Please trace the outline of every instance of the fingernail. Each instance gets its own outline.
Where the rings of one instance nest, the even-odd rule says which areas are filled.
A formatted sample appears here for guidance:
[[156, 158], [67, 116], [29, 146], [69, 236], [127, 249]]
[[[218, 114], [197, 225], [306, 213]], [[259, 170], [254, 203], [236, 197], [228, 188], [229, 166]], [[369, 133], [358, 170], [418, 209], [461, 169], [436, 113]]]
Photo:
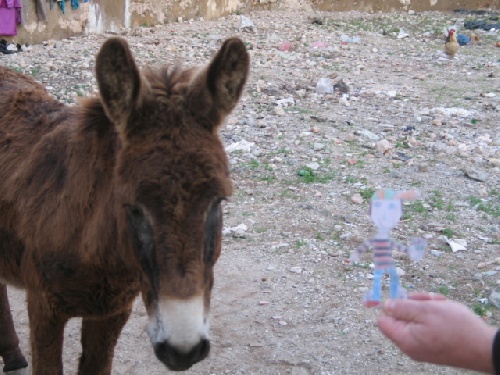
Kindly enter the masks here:
[[384, 306], [384, 311], [388, 312], [386, 313], [390, 313], [394, 310], [395, 306], [395, 302], [394, 301], [389, 299], [390, 300], [385, 301]]

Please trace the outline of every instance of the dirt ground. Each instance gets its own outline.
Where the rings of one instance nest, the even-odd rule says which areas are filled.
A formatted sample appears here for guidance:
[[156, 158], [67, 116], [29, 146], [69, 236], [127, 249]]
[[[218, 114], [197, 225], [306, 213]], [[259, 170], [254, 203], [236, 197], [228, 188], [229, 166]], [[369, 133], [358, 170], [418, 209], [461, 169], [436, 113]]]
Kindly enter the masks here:
[[[241, 102], [220, 134], [228, 148], [236, 194], [225, 205], [225, 233], [221, 258], [216, 267], [216, 285], [213, 293], [211, 327], [212, 350], [208, 359], [194, 366], [185, 374], [461, 374], [465, 371], [417, 363], [405, 357], [376, 329], [377, 310], [362, 307], [363, 294], [372, 286], [371, 254], [366, 254], [358, 265], [348, 263], [349, 253], [375, 232], [368, 216], [369, 198], [377, 188], [392, 188], [397, 190], [420, 189], [423, 199], [405, 204], [403, 221], [392, 233], [394, 239], [408, 245], [413, 237], [425, 237], [429, 243], [425, 257], [418, 264], [396, 253], [403, 286], [410, 291], [434, 291], [464, 303], [491, 324], [499, 326], [500, 250], [500, 49], [494, 46], [500, 40], [498, 32], [463, 30], [463, 20], [492, 17], [496, 14], [470, 15], [461, 13], [381, 14], [268, 11], [245, 14], [255, 25], [257, 33], [240, 30], [240, 16], [234, 15], [215, 21], [197, 20], [159, 27], [130, 30], [124, 34], [142, 64], [170, 63], [181, 59], [186, 65], [206, 63], [225, 37], [238, 35], [246, 41], [252, 59], [251, 76]], [[69, 103], [96, 90], [93, 76], [94, 56], [106, 36], [91, 35], [35, 46], [21, 54], [0, 56], [0, 63], [30, 74], [45, 84], [60, 100]], [[169, 372], [155, 357], [145, 331], [146, 317], [142, 302], [137, 300], [133, 315], [119, 338], [112, 374], [153, 375]], [[28, 324], [23, 291], [10, 289], [11, 306], [24, 353], [29, 355]], [[79, 319], [69, 322], [64, 343], [64, 372], [74, 375], [79, 354]], [[459, 32], [479, 40], [460, 49], [456, 59], [448, 60], [442, 52], [445, 26], [459, 25]], [[317, 94], [318, 79], [328, 78], [338, 85], [332, 94]], [[446, 239], [466, 241], [466, 250], [453, 252]], [[342, 34], [358, 39], [341, 44]], [[340, 79], [350, 88], [348, 94], [341, 91]]]

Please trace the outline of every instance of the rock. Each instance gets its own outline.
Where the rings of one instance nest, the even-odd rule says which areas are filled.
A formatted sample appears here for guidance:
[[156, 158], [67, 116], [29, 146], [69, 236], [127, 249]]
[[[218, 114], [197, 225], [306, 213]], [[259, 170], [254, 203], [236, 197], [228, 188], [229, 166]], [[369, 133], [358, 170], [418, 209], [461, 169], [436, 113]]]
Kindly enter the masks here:
[[383, 140], [378, 141], [375, 145], [376, 150], [381, 153], [385, 154], [387, 153], [394, 148], [394, 145], [389, 142], [389, 141], [385, 139], [381, 139]]
[[230, 153], [233, 152], [237, 151], [250, 152], [253, 147], [255, 146], [255, 142], [249, 142], [245, 140], [240, 140], [242, 141], [236, 142], [226, 147], [226, 152]]
[[280, 106], [279, 106], [274, 109], [274, 113], [279, 116], [284, 116], [286, 113], [282, 107]]
[[246, 238], [247, 227], [245, 224], [241, 224], [236, 227], [232, 228], [231, 229], [231, 233], [234, 239], [235, 238]]
[[428, 164], [424, 163], [420, 163], [422, 164], [419, 164], [418, 169], [419, 172], [428, 172], [429, 169]]
[[436, 250], [432, 250], [430, 251], [431, 255], [432, 255], [436, 257], [441, 257], [444, 253], [444, 252]]
[[314, 171], [318, 170], [320, 166], [319, 165], [318, 163], [314, 162], [310, 163], [309, 163], [305, 166], [307, 167]]
[[357, 193], [352, 196], [351, 195], [351, 200], [353, 203], [360, 204], [364, 202], [364, 200], [361, 194]]
[[482, 275], [488, 277], [496, 275], [499, 272], [497, 271], [485, 271], [487, 272], [483, 272]]
[[252, 116], [249, 115], [245, 117], [244, 123], [249, 126], [255, 126], [255, 118]]
[[329, 78], [322, 77], [324, 78], [320, 78], [318, 82], [317, 83], [316, 90], [317, 94], [332, 94], [334, 89], [334, 85], [332, 80]]
[[292, 267], [288, 270], [292, 273], [301, 274], [302, 272], [302, 271], [301, 267]]
[[314, 151], [320, 151], [324, 149], [325, 148], [325, 144], [315, 142], [313, 146]]
[[381, 138], [379, 136], [372, 132], [366, 129], [362, 129], [364, 130], [360, 130], [357, 134], [361, 135], [369, 139], [370, 140], [377, 141]]
[[436, 126], [440, 126], [442, 125], [442, 121], [440, 119], [436, 119], [432, 121], [432, 125]]
[[464, 171], [465, 176], [476, 181], [483, 182], [487, 180], [488, 179], [488, 175], [486, 173], [470, 168], [465, 168]]
[[318, 126], [314, 125], [312, 126], [311, 127], [310, 131], [317, 134], [320, 133], [320, 130]]
[[500, 308], [500, 286], [497, 286], [490, 295], [489, 298], [490, 303], [494, 305], [496, 308]]
[[496, 167], [500, 167], [500, 158], [489, 158], [488, 160], [490, 164], [491, 164]]
[[339, 103], [344, 105], [345, 106], [349, 107], [350, 106], [350, 102], [349, 102], [347, 94], [343, 94], [342, 97], [339, 98]]

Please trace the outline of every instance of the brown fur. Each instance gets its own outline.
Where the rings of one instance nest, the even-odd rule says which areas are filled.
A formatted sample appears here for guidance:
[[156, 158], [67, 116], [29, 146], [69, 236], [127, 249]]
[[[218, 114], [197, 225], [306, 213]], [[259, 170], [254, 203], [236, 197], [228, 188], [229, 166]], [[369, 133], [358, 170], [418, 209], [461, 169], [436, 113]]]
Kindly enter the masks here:
[[[83, 316], [82, 348], [78, 374], [109, 374], [115, 345], [121, 330], [128, 318], [133, 300], [141, 290], [149, 313], [161, 296], [170, 296], [182, 300], [197, 294], [204, 295], [207, 310], [213, 281], [213, 267], [220, 253], [220, 200], [232, 193], [226, 156], [218, 135], [218, 126], [237, 103], [248, 73], [249, 58], [243, 43], [235, 38], [226, 41], [207, 68], [170, 71], [166, 68], [139, 72], [125, 40], [113, 37], [105, 43], [97, 56], [96, 73], [101, 96], [88, 100], [78, 107], [68, 107], [54, 100], [39, 83], [0, 66], [0, 282], [26, 288], [30, 322], [33, 375], [62, 374], [61, 356], [64, 325], [70, 317]], [[0, 295], [0, 353], [4, 358], [18, 346], [5, 293]], [[186, 368], [203, 358], [192, 357], [164, 362], [174, 369]]]

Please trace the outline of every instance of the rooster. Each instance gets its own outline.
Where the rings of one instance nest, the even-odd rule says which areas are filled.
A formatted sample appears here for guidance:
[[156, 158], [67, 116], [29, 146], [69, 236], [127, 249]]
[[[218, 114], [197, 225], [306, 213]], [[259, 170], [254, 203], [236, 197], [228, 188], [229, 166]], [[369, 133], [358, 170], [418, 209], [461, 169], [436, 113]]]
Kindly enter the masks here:
[[459, 48], [459, 44], [457, 40], [457, 38], [455, 34], [456, 30], [452, 28], [448, 32], [448, 34], [444, 48], [446, 54], [450, 59], [454, 58]]

